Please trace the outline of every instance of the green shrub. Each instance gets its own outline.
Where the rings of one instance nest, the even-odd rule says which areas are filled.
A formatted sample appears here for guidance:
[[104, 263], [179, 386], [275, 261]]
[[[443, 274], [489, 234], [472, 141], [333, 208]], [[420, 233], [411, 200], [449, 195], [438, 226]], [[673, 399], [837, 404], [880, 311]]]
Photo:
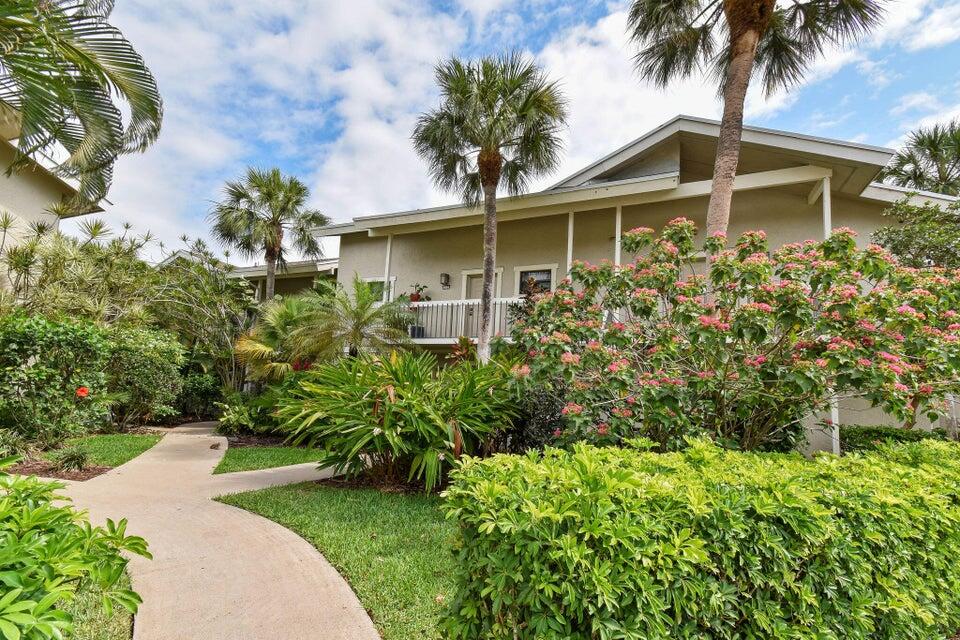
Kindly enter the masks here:
[[0, 427], [31, 443], [44, 447], [57, 443], [69, 435], [79, 434], [106, 425], [109, 414], [104, 372], [109, 352], [106, 332], [88, 321], [52, 321], [41, 317], [12, 314], [0, 317]]
[[236, 392], [228, 396], [224, 402], [215, 404], [220, 413], [217, 431], [224, 436], [269, 434], [277, 430], [276, 418], [272, 415], [273, 407], [269, 399], [246, 393]]
[[295, 443], [323, 449], [326, 454], [319, 464], [353, 476], [370, 469], [382, 482], [393, 483], [403, 480], [422, 479], [428, 491], [436, 486], [453, 460], [461, 454], [475, 452], [486, 436], [509, 425], [515, 412], [507, 375], [498, 364], [482, 366], [467, 361], [441, 369], [432, 354], [394, 353], [386, 358], [363, 356], [317, 366], [304, 374], [300, 383], [282, 400], [279, 412]]
[[877, 449], [879, 445], [893, 442], [897, 443], [916, 442], [929, 439], [940, 440], [946, 440], [946, 431], [939, 429], [928, 431], [917, 429], [906, 429], [898, 427], [879, 425], [845, 425], [840, 428], [841, 449], [844, 453], [870, 451]]
[[84, 515], [56, 500], [56, 489], [63, 485], [40, 482], [34, 477], [12, 476], [2, 472], [8, 461], [0, 462], [0, 636], [8, 640], [44, 640], [69, 636], [74, 625], [71, 617], [63, 608], [79, 590], [92, 587], [102, 590], [105, 607], [109, 613], [115, 604], [135, 613], [140, 602], [138, 594], [123, 587], [121, 581], [128, 562], [121, 551], [150, 557], [144, 539], [125, 535], [126, 521], [115, 522], [108, 520], [105, 528], [90, 526]]
[[50, 457], [51, 462], [58, 471], [80, 471], [87, 467], [89, 463], [89, 455], [88, 451], [81, 447], [76, 445], [71, 445], [55, 451]]
[[457, 544], [458, 591], [447, 616], [450, 637], [465, 639], [636, 639], [825, 639], [865, 640], [949, 637], [960, 624], [960, 445], [932, 441], [889, 447], [861, 457], [822, 456], [810, 462], [795, 454], [740, 453], [695, 440], [682, 452], [664, 454], [577, 444], [572, 451], [549, 449], [543, 454], [465, 460], [446, 494], [446, 510], [460, 522]]
[[216, 377], [208, 373], [191, 372], [183, 375], [183, 384], [175, 405], [180, 417], [189, 419], [204, 420], [213, 419], [219, 415], [219, 410], [215, 404], [224, 400], [222, 386]]
[[174, 404], [181, 390], [182, 384], [180, 369], [184, 360], [183, 349], [176, 337], [166, 332], [144, 329], [118, 328], [110, 331], [110, 356], [107, 369], [108, 390], [117, 395], [118, 401], [112, 406], [114, 423], [117, 427], [125, 428], [174, 415], [176, 411]]

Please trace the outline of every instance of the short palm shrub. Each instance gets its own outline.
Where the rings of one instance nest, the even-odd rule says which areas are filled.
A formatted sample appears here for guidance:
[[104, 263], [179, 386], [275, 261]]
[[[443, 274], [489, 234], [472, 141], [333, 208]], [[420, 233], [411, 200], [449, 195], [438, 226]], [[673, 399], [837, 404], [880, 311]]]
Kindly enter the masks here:
[[8, 430], [20, 439], [43, 448], [56, 444], [66, 437], [104, 426], [109, 418], [105, 371], [109, 354], [109, 337], [106, 331], [87, 321], [54, 321], [38, 316], [29, 316], [16, 313], [0, 317], [0, 429]]
[[41, 482], [34, 477], [14, 476], [3, 473], [3, 467], [12, 461], [0, 461], [0, 636], [8, 640], [43, 640], [70, 637], [74, 622], [62, 607], [78, 590], [92, 586], [102, 590], [108, 613], [117, 604], [135, 613], [141, 600], [136, 593], [119, 586], [128, 562], [122, 552], [150, 557], [144, 539], [126, 535], [126, 521], [107, 521], [106, 527], [91, 527], [85, 516], [56, 499], [56, 489], [63, 485]]
[[455, 459], [463, 454], [476, 452], [489, 434], [510, 424], [515, 409], [505, 369], [497, 364], [480, 365], [473, 362], [464, 362], [441, 368], [433, 354], [394, 353], [387, 357], [362, 356], [314, 366], [281, 403], [279, 414], [294, 443], [323, 449], [325, 455], [320, 464], [353, 477], [368, 470], [379, 482], [394, 483], [415, 478], [422, 481], [427, 491], [437, 486]]
[[516, 324], [515, 338], [528, 354], [528, 362], [515, 370], [521, 384], [548, 385], [559, 379], [566, 387], [565, 423], [558, 442], [583, 440], [610, 445], [635, 436], [649, 437], [665, 450], [683, 447], [687, 436], [706, 436], [726, 446], [743, 449], [790, 450], [804, 435], [802, 420], [836, 398], [859, 397], [911, 425], [920, 416], [937, 417], [945, 411], [944, 397], [960, 388], [960, 274], [948, 270], [901, 268], [881, 247], [857, 248], [852, 230], [838, 229], [828, 240], [787, 245], [770, 255], [764, 232], [746, 232], [730, 250], [722, 234], [707, 239], [703, 248], [709, 259], [709, 276], [704, 275], [693, 222], [680, 218], [669, 223], [658, 238], [650, 228], [635, 228], [623, 236], [623, 249], [636, 260], [624, 265], [574, 263], [571, 280], [539, 298], [525, 320]]
[[569, 450], [549, 449], [542, 455], [471, 458], [453, 473], [444, 508], [460, 523], [456, 544], [457, 592], [448, 611], [447, 628], [452, 639], [589, 640], [614, 638], [644, 640], [841, 638], [848, 640], [947, 638], [960, 626], [960, 446], [932, 441], [890, 447], [864, 456], [825, 456], [809, 461], [795, 454], [744, 453], [726, 450], [699, 439], [682, 452], [661, 454], [629, 448], [599, 448], [581, 443]]
[[50, 458], [53, 467], [59, 471], [81, 471], [87, 467], [89, 463], [89, 455], [88, 451], [77, 445], [63, 447], [53, 452]]
[[841, 450], [845, 453], [872, 451], [884, 444], [916, 442], [929, 439], [946, 440], [946, 432], [941, 429], [935, 429], [931, 431], [916, 429], [907, 429], [882, 425], [842, 425], [840, 429]]

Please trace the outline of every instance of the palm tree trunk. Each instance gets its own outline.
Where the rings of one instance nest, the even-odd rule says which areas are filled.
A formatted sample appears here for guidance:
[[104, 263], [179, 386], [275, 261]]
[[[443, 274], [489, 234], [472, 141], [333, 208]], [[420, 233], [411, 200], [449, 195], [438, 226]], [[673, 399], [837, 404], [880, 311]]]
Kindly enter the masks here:
[[746, 29], [734, 40], [731, 52], [731, 58], [724, 84], [724, 109], [719, 133], [713, 178], [706, 223], [708, 236], [718, 232], [726, 233], [729, 222], [733, 184], [738, 164], [742, 133], [744, 104], [755, 59], [757, 45], [759, 40], [759, 32], [752, 29]]
[[479, 360], [484, 364], [490, 360], [490, 345], [492, 330], [492, 312], [496, 265], [497, 223], [496, 183], [484, 187], [484, 245], [483, 268], [480, 310], [480, 323], [478, 335], [478, 346], [477, 351]]
[[275, 286], [276, 268], [277, 258], [273, 255], [268, 253], [266, 257], [266, 268], [265, 291], [265, 301], [271, 301], [274, 297]]

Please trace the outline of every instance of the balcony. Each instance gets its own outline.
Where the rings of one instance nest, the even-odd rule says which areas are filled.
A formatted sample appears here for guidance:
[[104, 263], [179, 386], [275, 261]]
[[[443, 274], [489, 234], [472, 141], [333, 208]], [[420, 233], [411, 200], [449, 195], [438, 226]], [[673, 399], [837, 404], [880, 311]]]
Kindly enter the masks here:
[[[416, 315], [416, 322], [409, 327], [410, 336], [415, 343], [443, 345], [453, 344], [462, 336], [474, 339], [478, 337], [480, 322], [480, 300], [453, 300], [449, 301], [420, 301], [410, 303], [411, 311]], [[508, 335], [512, 328], [513, 315], [510, 311], [523, 303], [521, 298], [494, 298], [493, 303], [493, 335]]]

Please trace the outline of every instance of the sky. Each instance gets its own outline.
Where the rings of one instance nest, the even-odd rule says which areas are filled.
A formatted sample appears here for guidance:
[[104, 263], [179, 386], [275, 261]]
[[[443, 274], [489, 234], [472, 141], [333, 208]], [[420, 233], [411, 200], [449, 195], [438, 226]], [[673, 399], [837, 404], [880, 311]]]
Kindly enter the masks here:
[[[661, 90], [644, 81], [631, 66], [635, 49], [626, 35], [627, 2], [584, 0], [246, 0], [118, 0], [111, 20], [138, 49], [158, 80], [166, 108], [160, 139], [144, 153], [120, 158], [104, 219], [113, 226], [129, 221], [138, 230], [150, 230], [165, 246], [154, 250], [154, 257], [181, 246], [180, 236], [209, 239], [206, 215], [227, 180], [241, 176], [247, 166], [276, 167], [307, 182], [311, 190], [311, 205], [338, 222], [357, 216], [447, 204], [455, 198], [434, 188], [409, 139], [417, 116], [438, 102], [432, 71], [438, 61], [452, 55], [471, 57], [519, 49], [535, 59], [562, 87], [571, 107], [561, 170], [533, 184], [541, 189], [679, 114], [718, 118], [722, 112], [713, 83], [699, 76]], [[745, 123], [890, 147], [900, 145], [910, 129], [960, 117], [960, 0], [890, 0], [884, 24], [852, 49], [831, 51], [813, 65], [801, 86], [767, 97], [754, 88], [748, 95]], [[336, 243], [328, 243], [326, 253], [336, 255]]]

